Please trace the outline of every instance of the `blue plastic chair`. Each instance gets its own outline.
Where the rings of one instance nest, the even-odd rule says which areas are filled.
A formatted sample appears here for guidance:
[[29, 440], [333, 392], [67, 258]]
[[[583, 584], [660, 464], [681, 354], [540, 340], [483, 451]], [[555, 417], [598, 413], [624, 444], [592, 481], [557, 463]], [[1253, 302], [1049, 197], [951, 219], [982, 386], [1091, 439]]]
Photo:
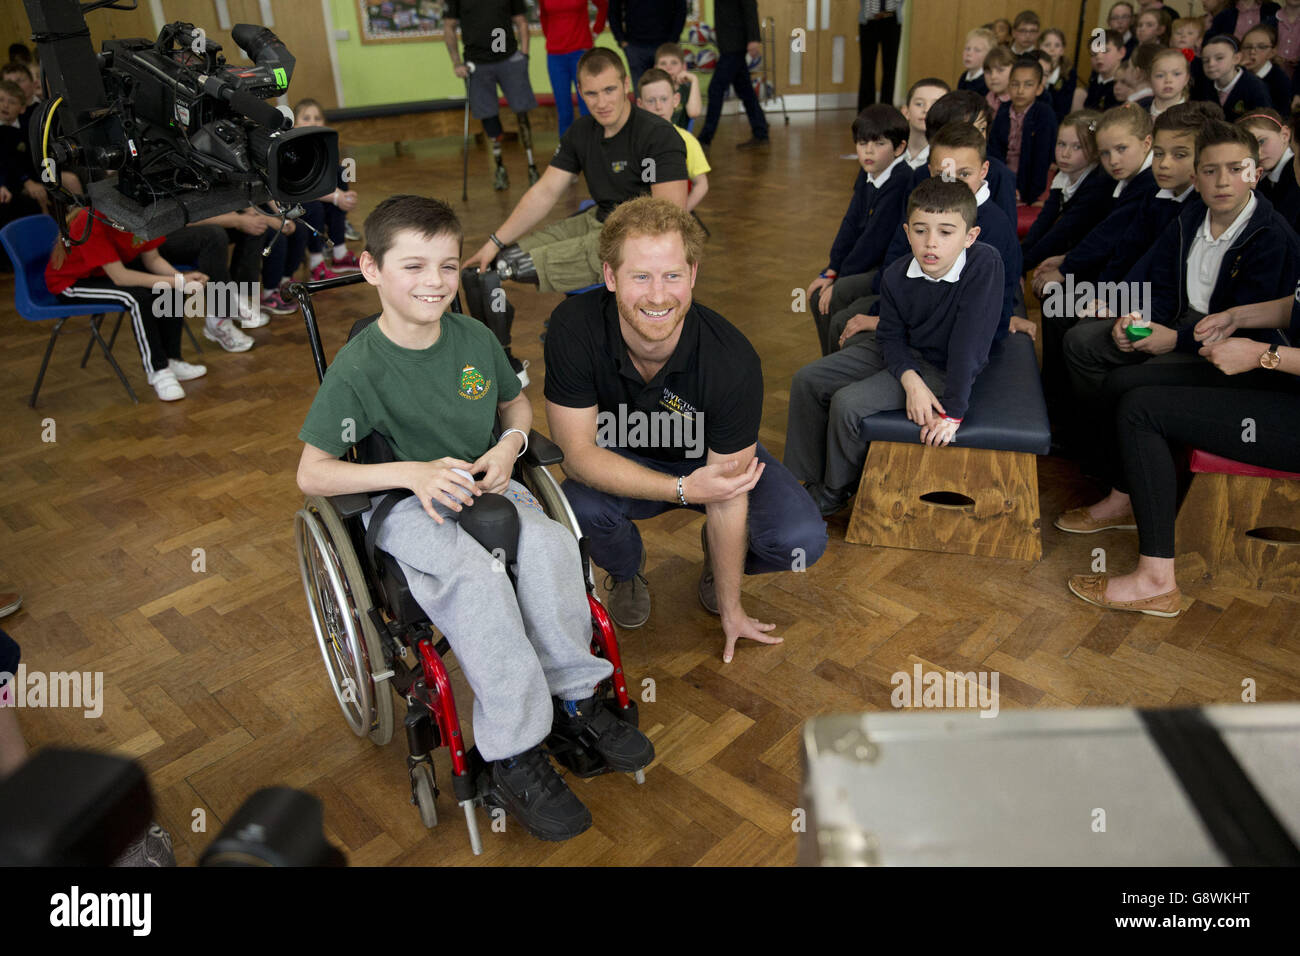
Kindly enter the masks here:
[[126, 377], [100, 334], [100, 325], [106, 313], [126, 311], [123, 304], [111, 301], [68, 304], [49, 291], [45, 281], [45, 268], [59, 228], [56, 221], [47, 215], [34, 215], [15, 220], [0, 230], [0, 241], [14, 264], [15, 284], [15, 308], [26, 320], [33, 321], [56, 320], [29, 402], [29, 407], [34, 407], [56, 340], [68, 318], [87, 314], [90, 309], [96, 310], [90, 317], [91, 341], [98, 343], [105, 356], [134, 403], [138, 400]]

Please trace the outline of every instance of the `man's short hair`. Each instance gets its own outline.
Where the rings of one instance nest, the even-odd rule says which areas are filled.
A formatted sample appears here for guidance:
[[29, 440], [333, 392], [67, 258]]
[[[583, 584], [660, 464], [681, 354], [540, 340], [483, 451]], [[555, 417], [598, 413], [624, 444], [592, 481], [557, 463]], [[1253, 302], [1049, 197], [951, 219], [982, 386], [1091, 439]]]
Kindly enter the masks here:
[[1036, 76], [1036, 82], [1040, 83], [1044, 80], [1045, 74], [1042, 64], [1036, 54], [1026, 54], [1018, 57], [1013, 64], [1012, 69], [1012, 73], [1019, 71], [1030, 71]]
[[991, 126], [993, 119], [992, 111], [985, 97], [972, 90], [956, 90], [945, 95], [931, 105], [926, 117], [926, 127], [927, 139], [932, 136], [949, 123], [957, 122], [974, 123], [983, 115], [987, 126]]
[[1163, 111], [1155, 121], [1153, 128], [1153, 134], [1163, 131], [1183, 135], [1190, 135], [1194, 137], [1199, 134], [1208, 122], [1224, 120], [1224, 116], [1221, 106], [1217, 103], [1206, 101], [1191, 101], [1174, 105]]
[[685, 62], [685, 51], [679, 44], [671, 42], [660, 44], [655, 53], [655, 58], [656, 62], [661, 58], [667, 56], [674, 57], [681, 61]]
[[649, 68], [643, 72], [638, 81], [637, 86], [637, 94], [639, 98], [642, 91], [647, 85], [657, 82], [668, 83], [671, 92], [677, 92], [671, 76], [666, 71], [656, 68]]
[[26, 102], [26, 98], [21, 87], [16, 83], [10, 80], [0, 80], [0, 94], [8, 95], [18, 100], [21, 104]]
[[873, 104], [860, 112], [852, 124], [852, 133], [855, 143], [867, 143], [880, 139], [888, 141], [896, 148], [908, 141], [910, 134], [909, 124], [901, 112], [890, 104]]
[[599, 254], [601, 261], [617, 271], [623, 263], [623, 250], [627, 239], [640, 236], [656, 237], [676, 232], [681, 237], [687, 264], [693, 266], [700, 261], [705, 238], [703, 230], [695, 218], [676, 204], [666, 199], [652, 196], [641, 196], [620, 204], [608, 217], [602, 227], [599, 239]]
[[1031, 24], [1036, 27], [1041, 27], [1040, 19], [1035, 11], [1031, 10], [1024, 10], [1016, 15], [1013, 25], [1013, 29], [1019, 27], [1024, 24]]
[[929, 140], [931, 151], [942, 148], [953, 149], [969, 148], [976, 151], [981, 162], [987, 159], [987, 140], [972, 123], [956, 122], [949, 124], [936, 132]]
[[593, 76], [611, 68], [615, 70], [621, 81], [627, 77], [627, 70], [621, 55], [608, 48], [599, 46], [595, 46], [584, 54], [579, 60], [577, 67], [577, 75]]
[[383, 200], [367, 217], [364, 223], [365, 249], [381, 267], [384, 256], [393, 246], [402, 231], [414, 231], [424, 240], [446, 235], [454, 237], [459, 245], [463, 242], [463, 228], [453, 209], [441, 200], [409, 194], [398, 194]]
[[1123, 49], [1125, 46], [1123, 35], [1117, 31], [1112, 29], [1106, 29], [1104, 32], [1105, 45], [1112, 46], [1118, 49]]
[[962, 217], [968, 230], [975, 225], [978, 207], [973, 193], [966, 184], [958, 181], [946, 181], [941, 177], [932, 176], [921, 181], [911, 193], [908, 201], [907, 218], [909, 223], [913, 214], [918, 211], [929, 213], [958, 212]]
[[930, 87], [941, 89], [945, 95], [951, 91], [951, 87], [947, 82], [942, 79], [934, 77], [927, 77], [917, 81], [911, 85], [908, 91], [906, 101], [908, 105], [918, 89], [925, 87]]
[[1205, 124], [1196, 139], [1196, 161], [1198, 165], [1205, 149], [1219, 145], [1237, 144], [1247, 149], [1251, 158], [1258, 164], [1259, 158], [1258, 141], [1248, 130], [1225, 121], [1211, 120]]

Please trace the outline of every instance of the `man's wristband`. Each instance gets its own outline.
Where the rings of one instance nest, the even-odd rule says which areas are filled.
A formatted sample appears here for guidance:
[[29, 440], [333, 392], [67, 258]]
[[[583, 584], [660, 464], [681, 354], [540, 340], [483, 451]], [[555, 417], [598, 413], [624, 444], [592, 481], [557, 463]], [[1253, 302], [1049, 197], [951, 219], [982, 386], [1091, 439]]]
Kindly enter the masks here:
[[523, 438], [524, 443], [522, 448], [515, 458], [520, 458], [528, 448], [528, 435], [523, 430], [516, 428], [511, 428], [503, 432], [497, 442], [503, 441], [505, 437], [513, 432], [520, 434]]
[[683, 506], [687, 506], [688, 504], [684, 494], [684, 484], [685, 476], [679, 476], [677, 479], [676, 492], [679, 503]]
[[943, 422], [951, 424], [960, 425], [963, 419], [959, 418], [956, 418], [946, 415], [941, 416]]
[[490, 233], [489, 238], [498, 248], [503, 250], [505, 247], [505, 243], [502, 242], [495, 233]]

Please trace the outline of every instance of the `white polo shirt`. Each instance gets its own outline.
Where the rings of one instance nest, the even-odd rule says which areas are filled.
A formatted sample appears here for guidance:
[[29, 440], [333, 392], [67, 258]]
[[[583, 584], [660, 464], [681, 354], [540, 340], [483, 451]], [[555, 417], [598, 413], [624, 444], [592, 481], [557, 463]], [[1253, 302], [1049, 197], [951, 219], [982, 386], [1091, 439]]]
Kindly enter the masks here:
[[906, 273], [906, 278], [923, 278], [931, 282], [945, 282], [954, 283], [958, 282], [967, 260], [967, 251], [963, 248], [952, 267], [943, 275], [935, 279], [924, 272], [918, 260], [913, 256]]
[[930, 145], [927, 143], [925, 147], [914, 156], [912, 157], [906, 150], [903, 157], [909, 167], [914, 170], [927, 163], [930, 152]]
[[1077, 178], [1071, 183], [1068, 173], [1058, 172], [1051, 185], [1051, 189], [1061, 189], [1061, 203], [1063, 204], [1069, 201], [1090, 173], [1097, 168], [1098, 163], [1092, 163], [1080, 172]]
[[1241, 232], [1257, 207], [1257, 200], [1252, 190], [1246, 204], [1227, 229], [1216, 239], [1210, 236], [1210, 212], [1207, 210], [1189, 251], [1187, 262], [1186, 290], [1190, 307], [1202, 313], [1208, 313], [1210, 301], [1224, 257], [1232, 244]]
[[867, 180], [870, 184], [878, 188], [882, 187], [889, 179], [896, 167], [905, 162], [905, 154], [898, 157], [882, 172], [878, 176], [868, 173]]

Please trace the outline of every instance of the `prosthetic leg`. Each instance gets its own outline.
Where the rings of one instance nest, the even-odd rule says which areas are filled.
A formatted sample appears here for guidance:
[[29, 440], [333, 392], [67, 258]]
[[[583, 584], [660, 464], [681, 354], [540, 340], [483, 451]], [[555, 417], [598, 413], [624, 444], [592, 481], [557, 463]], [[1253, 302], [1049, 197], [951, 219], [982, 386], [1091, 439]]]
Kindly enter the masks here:
[[494, 166], [493, 188], [497, 191], [502, 191], [509, 188], [509, 177], [502, 158], [502, 151], [503, 129], [498, 115], [482, 119], [482, 124], [491, 149]]
[[527, 112], [517, 112], [516, 114], [521, 142], [525, 149], [528, 166], [528, 172], [530, 185], [535, 184], [540, 177], [534, 159], [532, 147], [532, 138], [530, 121]]
[[511, 365], [525, 388], [529, 383], [526, 363], [516, 358], [510, 350], [512, 324], [515, 310], [501, 286], [501, 275], [491, 270], [481, 272], [468, 267], [461, 272], [461, 289], [465, 311], [488, 327], [496, 337], [504, 350]]

